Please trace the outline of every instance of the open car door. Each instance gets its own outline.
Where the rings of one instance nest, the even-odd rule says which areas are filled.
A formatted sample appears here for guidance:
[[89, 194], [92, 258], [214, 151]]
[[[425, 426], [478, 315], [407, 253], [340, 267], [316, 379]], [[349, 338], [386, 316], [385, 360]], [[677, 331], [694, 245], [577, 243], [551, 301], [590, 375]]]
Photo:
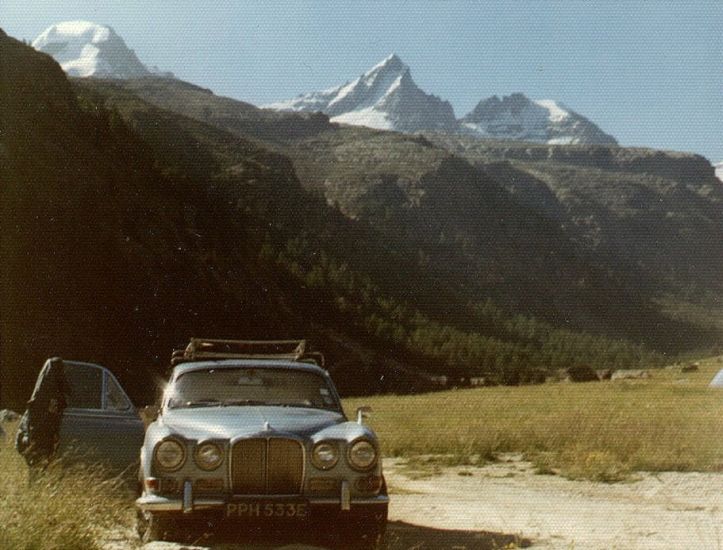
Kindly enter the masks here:
[[52, 358], [47, 361], [40, 373], [26, 411], [20, 423], [16, 440], [16, 447], [25, 457], [29, 464], [40, 464], [49, 458], [61, 458], [64, 462], [101, 463], [113, 473], [125, 472], [134, 475], [144, 437], [144, 425], [128, 397], [112, 373], [100, 365]]
[[63, 360], [66, 388], [66, 402], [60, 422], [57, 456], [72, 461], [81, 461], [85, 463], [101, 463], [115, 472], [125, 471], [135, 475], [144, 436], [144, 425], [127, 395], [114, 376], [108, 369], [96, 364]]

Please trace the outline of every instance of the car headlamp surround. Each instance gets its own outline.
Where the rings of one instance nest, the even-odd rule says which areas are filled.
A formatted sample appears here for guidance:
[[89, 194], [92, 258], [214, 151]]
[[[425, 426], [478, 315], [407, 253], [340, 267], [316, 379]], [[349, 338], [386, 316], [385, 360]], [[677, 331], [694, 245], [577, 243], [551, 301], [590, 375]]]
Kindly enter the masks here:
[[[186, 463], [186, 452], [185, 445], [180, 441], [174, 438], [166, 438], [157, 444], [154, 449], [154, 461], [163, 471], [170, 472], [175, 471], [181, 468]], [[173, 458], [174, 453], [176, 458]]]
[[338, 462], [340, 455], [338, 445], [332, 441], [325, 440], [315, 444], [312, 450], [311, 459], [315, 467], [321, 470], [328, 470], [334, 467]]
[[212, 471], [218, 468], [223, 463], [224, 457], [224, 451], [219, 444], [212, 442], [208, 442], [200, 444], [196, 447], [194, 455], [194, 461], [197, 466], [203, 470], [208, 471]]
[[378, 451], [375, 445], [369, 439], [363, 438], [351, 443], [348, 448], [347, 459], [351, 467], [358, 471], [368, 471], [376, 465], [378, 458]]

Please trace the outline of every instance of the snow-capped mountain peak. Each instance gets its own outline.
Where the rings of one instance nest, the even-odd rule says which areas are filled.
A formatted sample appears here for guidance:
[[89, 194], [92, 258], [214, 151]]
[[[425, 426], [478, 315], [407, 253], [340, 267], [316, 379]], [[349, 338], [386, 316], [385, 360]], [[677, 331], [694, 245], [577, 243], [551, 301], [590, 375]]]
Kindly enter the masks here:
[[152, 72], [140, 62], [133, 51], [129, 49], [123, 40], [111, 27], [87, 21], [67, 21], [51, 25], [33, 41], [32, 46], [37, 50], [51, 55], [61, 66], [68, 75], [79, 77], [121, 78], [134, 78], [148, 75]]
[[413, 81], [409, 67], [395, 54], [391, 54], [356, 79], [339, 86], [322, 91], [305, 94], [291, 100], [271, 104], [264, 107], [285, 111], [321, 111], [329, 115], [332, 121], [346, 124], [367, 126], [372, 128], [412, 132], [423, 130], [448, 130], [454, 127], [456, 123], [451, 105], [435, 96], [424, 93]]
[[531, 100], [521, 93], [514, 93], [501, 99], [495, 96], [483, 100], [468, 114], [460, 120], [461, 131], [479, 137], [533, 141], [554, 144], [585, 144], [589, 143], [608, 144], [618, 144], [614, 138], [606, 134], [592, 122], [564, 105], [553, 100]]
[[723, 162], [719, 162], [714, 164], [715, 174], [717, 178], [723, 182]]

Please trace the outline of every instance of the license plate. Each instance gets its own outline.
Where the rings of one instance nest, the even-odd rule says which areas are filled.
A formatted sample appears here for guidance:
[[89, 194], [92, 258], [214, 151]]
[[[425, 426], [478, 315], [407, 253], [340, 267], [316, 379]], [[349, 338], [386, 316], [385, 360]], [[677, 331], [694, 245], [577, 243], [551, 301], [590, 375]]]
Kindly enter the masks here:
[[291, 518], [306, 519], [309, 515], [309, 507], [307, 502], [251, 501], [240, 501], [236, 502], [229, 502], [226, 506], [226, 518]]

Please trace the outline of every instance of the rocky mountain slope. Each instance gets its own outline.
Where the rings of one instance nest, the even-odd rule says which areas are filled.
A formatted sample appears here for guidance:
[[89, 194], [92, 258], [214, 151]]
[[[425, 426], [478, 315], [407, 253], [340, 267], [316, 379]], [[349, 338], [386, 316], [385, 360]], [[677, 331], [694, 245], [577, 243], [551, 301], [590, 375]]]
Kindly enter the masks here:
[[568, 235], [609, 265], [633, 265], [660, 291], [673, 289], [691, 296], [696, 290], [717, 293], [723, 288], [719, 274], [723, 268], [723, 248], [714, 244], [723, 241], [723, 186], [715, 176], [713, 167], [705, 158], [693, 154], [601, 146], [569, 146], [514, 144], [436, 134], [431, 140], [465, 158], [502, 184], [520, 200], [537, 211], [558, 221]]
[[[706, 160], [689, 155], [612, 147], [534, 146], [530, 144], [456, 137], [446, 133], [429, 134], [429, 139], [367, 129], [320, 124], [304, 136], [294, 131], [279, 132], [270, 145], [291, 158], [303, 186], [352, 221], [369, 224], [387, 240], [387, 246], [421, 267], [448, 289], [452, 288], [467, 301], [480, 294], [516, 310], [531, 312], [556, 322], [567, 318], [574, 326], [655, 340], [679, 346], [696, 331], [668, 330], [677, 325], [661, 319], [655, 321], [661, 332], [656, 336], [646, 328], [652, 320], [645, 322], [633, 312], [656, 316], [652, 296], [663, 289], [661, 279], [675, 279], [670, 262], [659, 274], [653, 269], [643, 276], [639, 259], [651, 255], [650, 249], [627, 242], [636, 237], [626, 226], [616, 231], [616, 216], [604, 216], [605, 231], [614, 231], [621, 250], [627, 247], [636, 252], [615, 256], [568, 228], [573, 225], [565, 205], [545, 182], [517, 169], [490, 171], [472, 155], [469, 164], [454, 158], [466, 155], [459, 143], [475, 144], [480, 151], [489, 149], [490, 165], [504, 157], [529, 156], [547, 164], [566, 166], [577, 176], [596, 183], [597, 193], [615, 195], [615, 177], [644, 178], [646, 174], [665, 173], [676, 181], [695, 182], [713, 172]], [[265, 130], [258, 117], [275, 114], [264, 110], [256, 113], [246, 104], [188, 88], [174, 81], [144, 81], [123, 81], [122, 86], [147, 101], [237, 133], [249, 132], [260, 140]], [[595, 174], [574, 172], [576, 164], [608, 169], [611, 178], [604, 182]], [[667, 232], [673, 231], [671, 223], [655, 227], [637, 215], [634, 221], [649, 233], [670, 226]], [[631, 309], [626, 313], [610, 302], [612, 292]], [[689, 271], [699, 274], [708, 268], [697, 262]], [[414, 299], [429, 304], [430, 295], [423, 293]], [[699, 236], [708, 244], [711, 235], [704, 230]]]
[[78, 77], [121, 78], [135, 78], [151, 74], [150, 70], [142, 64], [133, 51], [129, 49], [123, 40], [111, 27], [86, 21], [67, 21], [51, 25], [31, 43], [34, 49], [50, 55], [57, 61], [68, 75]]

